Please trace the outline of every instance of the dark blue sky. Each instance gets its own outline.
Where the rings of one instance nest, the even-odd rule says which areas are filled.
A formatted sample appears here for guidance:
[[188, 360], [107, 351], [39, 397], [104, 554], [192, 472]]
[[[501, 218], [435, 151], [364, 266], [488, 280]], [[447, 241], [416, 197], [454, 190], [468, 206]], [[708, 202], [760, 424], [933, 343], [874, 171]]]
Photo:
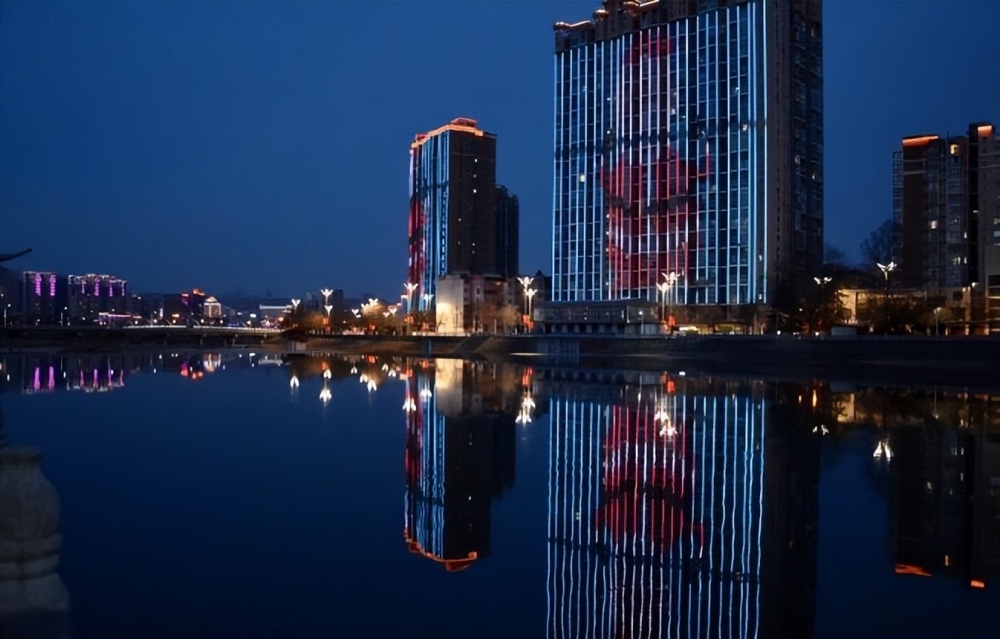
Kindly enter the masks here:
[[[0, 3], [0, 252], [32, 246], [35, 252], [10, 264], [20, 269], [50, 269], [65, 273], [106, 272], [125, 277], [136, 291], [177, 291], [197, 286], [217, 295], [236, 292], [297, 295], [326, 286], [341, 288], [351, 297], [367, 292], [391, 298], [401, 292], [406, 270], [408, 146], [414, 135], [460, 116], [477, 118], [481, 127], [498, 134], [498, 180], [521, 197], [521, 270], [550, 270], [553, 22], [589, 18], [599, 1], [161, 2], [5, 2]], [[1000, 121], [1000, 1], [825, 1], [826, 237], [855, 260], [860, 241], [890, 213], [890, 154], [908, 134], [962, 132], [971, 120]]]

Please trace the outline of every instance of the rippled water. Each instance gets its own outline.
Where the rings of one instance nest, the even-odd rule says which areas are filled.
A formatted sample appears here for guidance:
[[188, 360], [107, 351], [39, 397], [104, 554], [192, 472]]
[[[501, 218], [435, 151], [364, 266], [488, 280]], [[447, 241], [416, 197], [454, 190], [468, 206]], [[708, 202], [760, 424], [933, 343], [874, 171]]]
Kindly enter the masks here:
[[[2, 356], [7, 443], [41, 449], [41, 469], [61, 502], [58, 576], [70, 597], [68, 609], [53, 593], [0, 617], [6, 631], [81, 636], [614, 637], [997, 637], [1000, 614], [1000, 398], [939, 389], [897, 389], [685, 375], [680, 371], [634, 372], [437, 360], [294, 358], [236, 353], [80, 357]], [[4, 508], [6, 522], [29, 514]]]

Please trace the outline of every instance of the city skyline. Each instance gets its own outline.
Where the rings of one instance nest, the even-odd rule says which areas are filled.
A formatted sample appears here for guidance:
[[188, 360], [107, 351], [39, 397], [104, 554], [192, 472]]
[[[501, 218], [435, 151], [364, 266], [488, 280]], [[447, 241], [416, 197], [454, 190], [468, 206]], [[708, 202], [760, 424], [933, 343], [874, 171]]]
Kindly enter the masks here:
[[[407, 159], [404, 150], [414, 134], [461, 116], [498, 135], [497, 178], [521, 200], [521, 272], [551, 271], [553, 84], [553, 22], [588, 19], [601, 2], [398, 3], [2, 3], [0, 13], [0, 211], [4, 221], [3, 251], [34, 247], [15, 268], [70, 273], [113, 272], [129, 280], [133, 290], [181, 290], [196, 286], [221, 294], [266, 292], [293, 295], [327, 286], [390, 296], [406, 281]], [[960, 131], [969, 121], [1000, 121], [1000, 47], [988, 25], [1000, 22], [1000, 4], [979, 2], [835, 2], [824, 2], [825, 241], [857, 263], [859, 242], [891, 215], [891, 154], [905, 135]]]

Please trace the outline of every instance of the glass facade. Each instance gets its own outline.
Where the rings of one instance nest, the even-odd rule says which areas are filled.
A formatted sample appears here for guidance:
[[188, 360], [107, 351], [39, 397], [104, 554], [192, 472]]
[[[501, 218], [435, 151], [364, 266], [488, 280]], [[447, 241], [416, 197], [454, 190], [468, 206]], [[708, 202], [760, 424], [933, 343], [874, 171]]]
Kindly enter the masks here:
[[[770, 44], [773, 4], [760, 0], [716, 8], [714, 3], [699, 3], [699, 12], [676, 18], [655, 1], [642, 3], [606, 3], [591, 22], [556, 25], [553, 238], [553, 301], [658, 299], [657, 284], [668, 278], [673, 284], [666, 292], [674, 304], [744, 304], [767, 301], [771, 269], [792, 267], [795, 259], [819, 261], [822, 250], [822, 121], [818, 31], [790, 9], [791, 41], [782, 51], [792, 67], [812, 68], [803, 74], [774, 75], [776, 45]], [[769, 102], [780, 92], [788, 102], [780, 113], [770, 111]], [[783, 152], [774, 158], [777, 129], [784, 129]], [[779, 232], [781, 201], [787, 209], [785, 234]], [[785, 197], [772, 175], [784, 168]], [[775, 244], [785, 243], [784, 256]]]

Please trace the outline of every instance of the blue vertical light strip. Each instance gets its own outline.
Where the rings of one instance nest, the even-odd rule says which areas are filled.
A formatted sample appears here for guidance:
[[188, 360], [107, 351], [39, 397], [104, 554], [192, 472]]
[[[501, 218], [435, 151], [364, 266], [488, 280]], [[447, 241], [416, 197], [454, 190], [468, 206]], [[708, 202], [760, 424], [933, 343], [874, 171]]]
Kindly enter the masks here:
[[[768, 106], [768, 96], [769, 92], [768, 81], [768, 20], [767, 5], [765, 1], [762, 6], [760, 23], [757, 19], [757, 4], [752, 4], [751, 9], [753, 20], [753, 49], [752, 67], [755, 78], [753, 84], [755, 92], [757, 88], [756, 67], [757, 53], [757, 32], [759, 28], [763, 33], [760, 56], [762, 60], [761, 66], [764, 71], [760, 80], [762, 86], [760, 90], [763, 98], [763, 112], [760, 118], [755, 112], [754, 123], [763, 122], [763, 131], [754, 131], [759, 140], [763, 140], [764, 154], [764, 185], [763, 194], [764, 204], [763, 211], [754, 210], [754, 219], [763, 220], [764, 228], [764, 247], [761, 279], [763, 291], [763, 299], [765, 303], [770, 303], [769, 284], [770, 254], [769, 243], [769, 219], [771, 214], [770, 207], [769, 167], [768, 154], [770, 143], [768, 134], [770, 114]], [[752, 103], [756, 109], [757, 100]], [[755, 200], [755, 207], [759, 204]]]
[[557, 266], [561, 251], [561, 236], [560, 231], [561, 207], [560, 203], [562, 194], [561, 181], [561, 111], [560, 107], [563, 94], [562, 68], [561, 59], [565, 54], [557, 53], [554, 57], [554, 81], [555, 87], [553, 103], [553, 187], [551, 235], [553, 243], [551, 257], [551, 269], [553, 285], [552, 296], [553, 301], [562, 301], [563, 286], [561, 282], [561, 269]]

